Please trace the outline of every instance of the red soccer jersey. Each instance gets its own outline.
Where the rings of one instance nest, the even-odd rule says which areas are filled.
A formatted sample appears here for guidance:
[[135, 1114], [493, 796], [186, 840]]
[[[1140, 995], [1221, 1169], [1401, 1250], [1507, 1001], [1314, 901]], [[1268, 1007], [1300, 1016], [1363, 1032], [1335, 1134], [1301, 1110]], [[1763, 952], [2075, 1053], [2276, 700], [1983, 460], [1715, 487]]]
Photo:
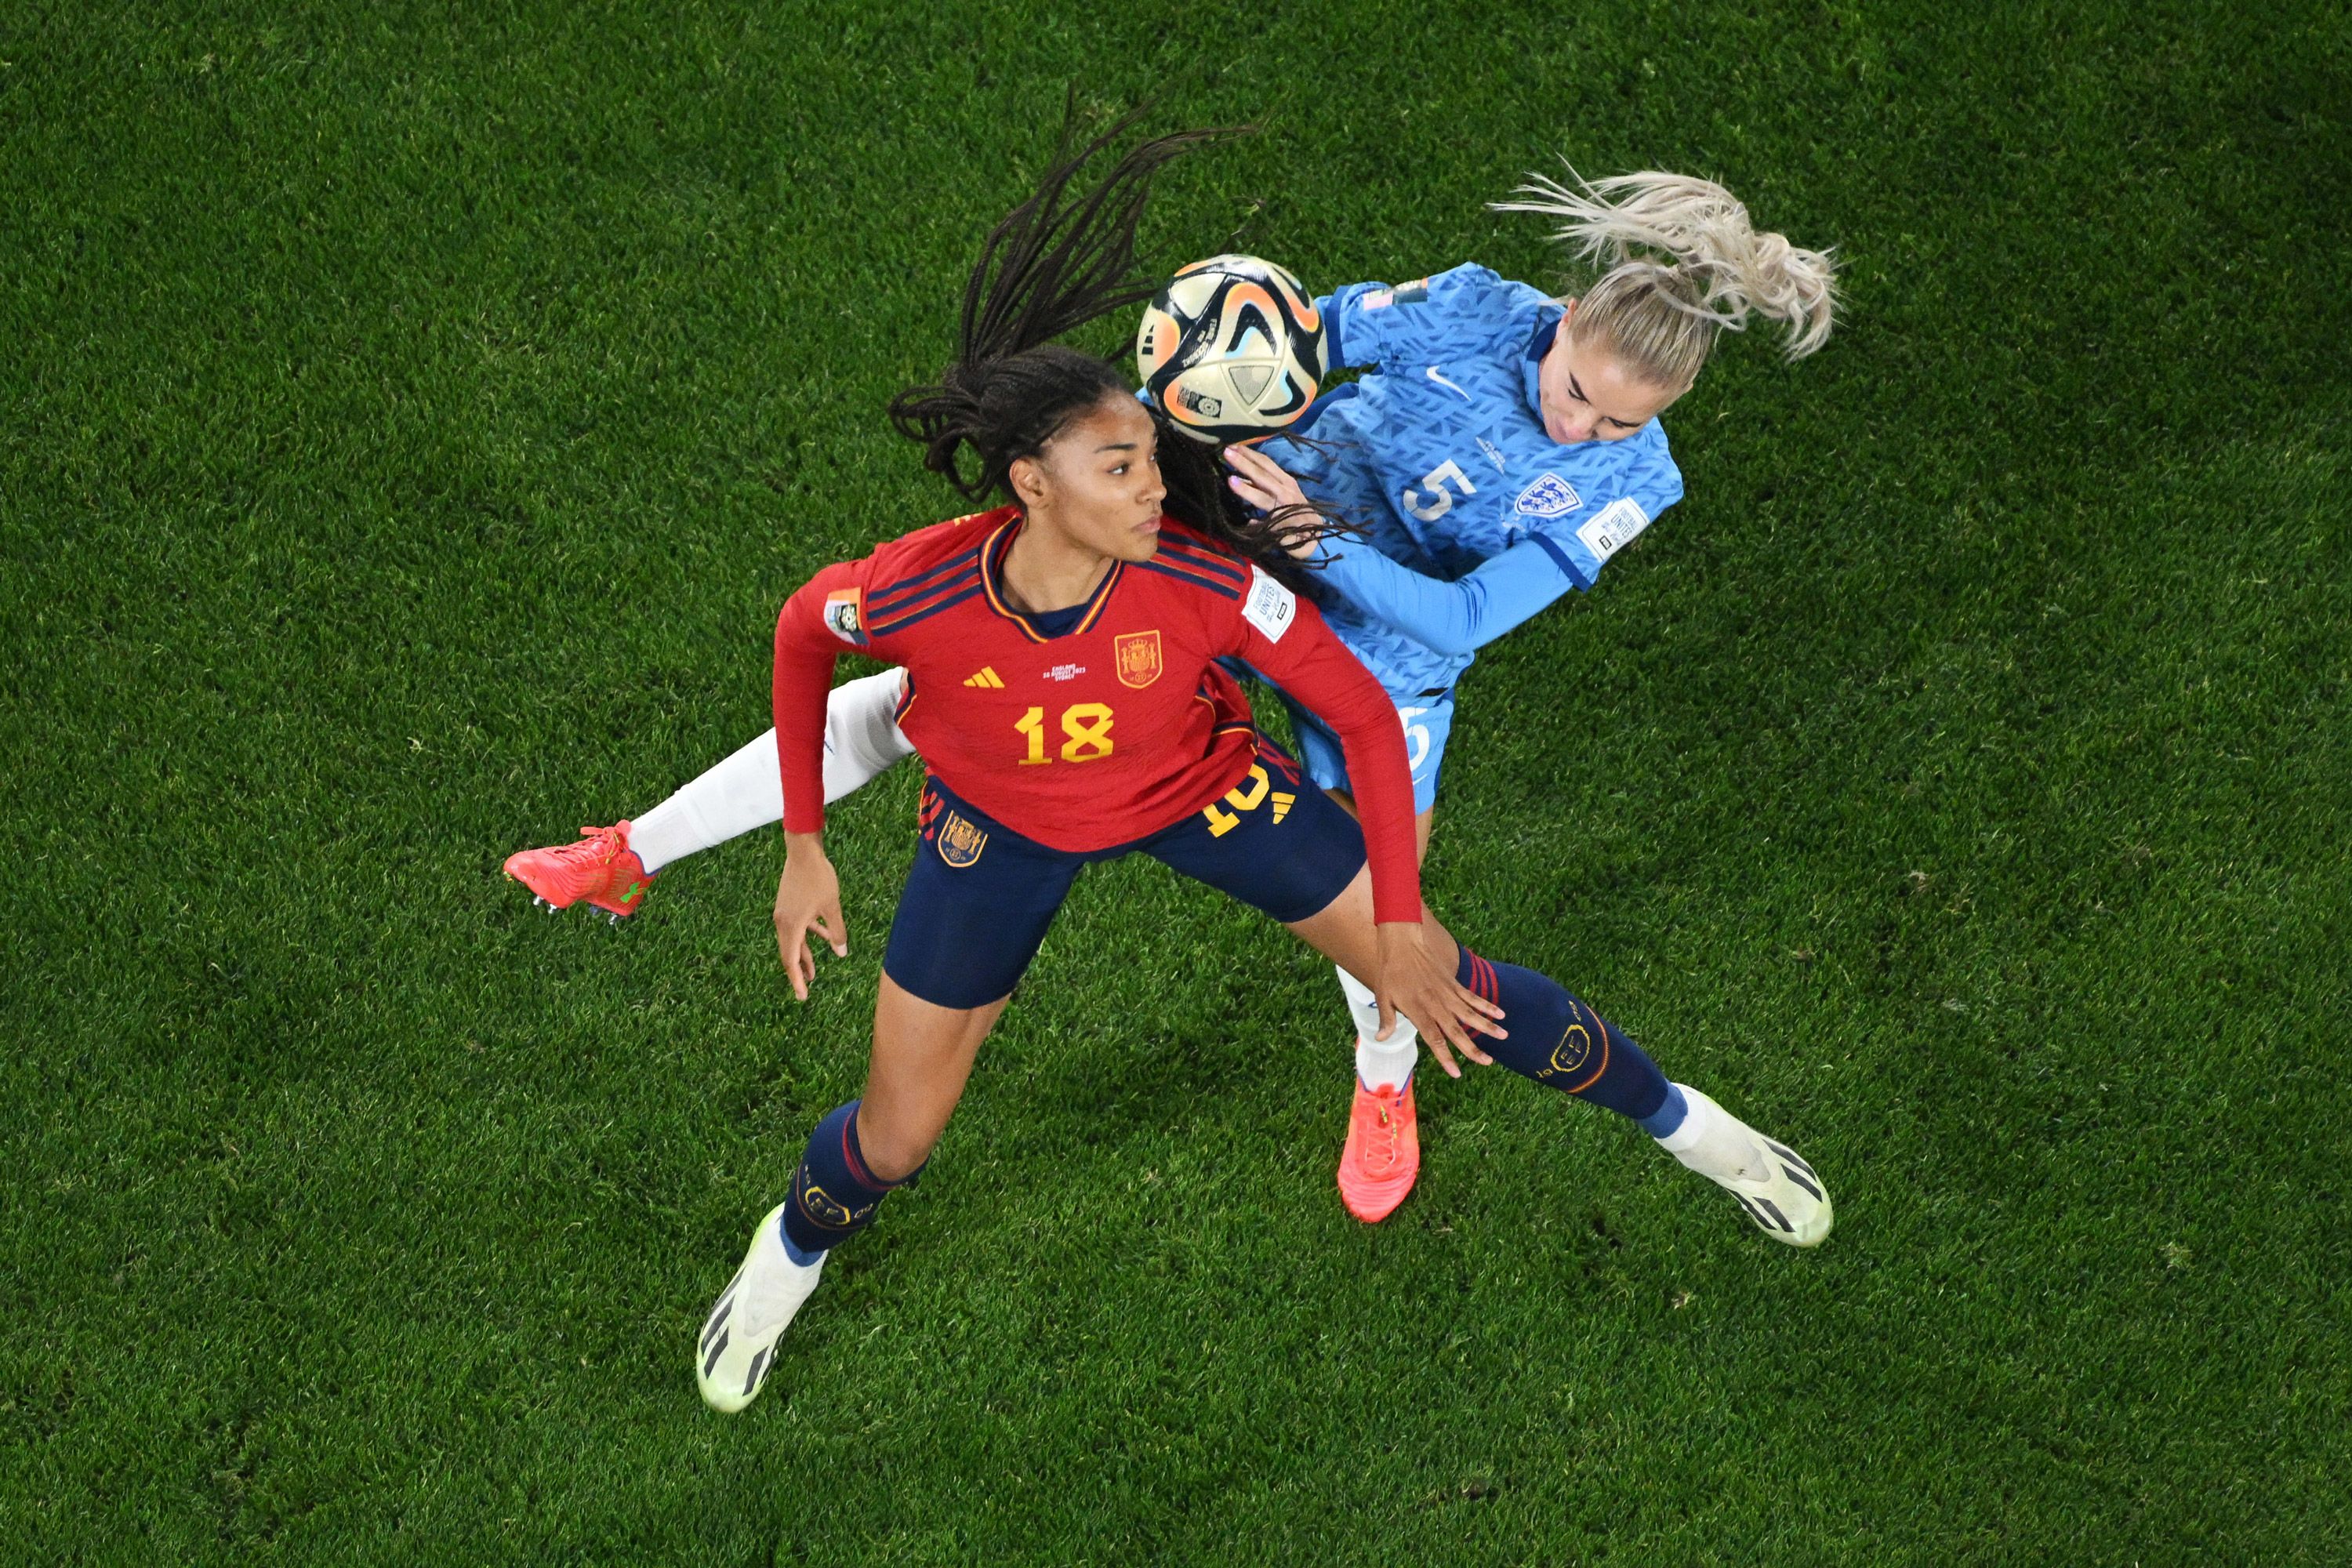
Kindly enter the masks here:
[[1254, 754], [1247, 700], [1215, 659], [1235, 655], [1277, 683], [1339, 735], [1366, 832], [1378, 921], [1416, 921], [1421, 916], [1412, 789], [1402, 729], [1387, 695], [1307, 602], [1179, 521], [1166, 518], [1151, 561], [1113, 563], [1069, 633], [1047, 637], [1002, 592], [1001, 564], [1023, 521], [1010, 507], [922, 529], [821, 572], [786, 602], [776, 626], [773, 706], [789, 831], [817, 832], [824, 823], [822, 766], [826, 700], [838, 653], [850, 649], [907, 667], [909, 683], [899, 722], [930, 769], [954, 791], [1013, 829], [1055, 849], [1089, 852], [1142, 838], [1213, 803], [1245, 777]]

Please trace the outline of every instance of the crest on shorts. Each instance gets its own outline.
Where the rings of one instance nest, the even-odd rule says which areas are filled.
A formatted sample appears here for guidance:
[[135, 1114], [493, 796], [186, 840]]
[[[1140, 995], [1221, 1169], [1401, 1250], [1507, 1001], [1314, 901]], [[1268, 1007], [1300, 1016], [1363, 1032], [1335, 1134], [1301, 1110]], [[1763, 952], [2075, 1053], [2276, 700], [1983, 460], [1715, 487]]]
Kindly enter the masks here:
[[949, 866], [959, 868], [971, 865], [981, 858], [987, 841], [986, 832], [956, 812], [949, 811], [936, 838], [941, 859]]
[[1148, 632], [1122, 634], [1114, 638], [1114, 659], [1117, 675], [1121, 683], [1132, 689], [1148, 688], [1160, 677], [1163, 666], [1160, 633], [1155, 629]]

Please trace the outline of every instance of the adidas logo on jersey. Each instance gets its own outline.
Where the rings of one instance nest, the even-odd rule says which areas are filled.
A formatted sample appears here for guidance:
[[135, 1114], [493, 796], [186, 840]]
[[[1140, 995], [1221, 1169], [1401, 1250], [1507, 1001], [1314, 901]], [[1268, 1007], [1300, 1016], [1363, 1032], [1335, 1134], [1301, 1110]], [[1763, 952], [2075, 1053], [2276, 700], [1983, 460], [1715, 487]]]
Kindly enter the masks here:
[[991, 667], [984, 667], [982, 670], [962, 682], [965, 687], [1001, 689], [1004, 688], [1004, 682]]

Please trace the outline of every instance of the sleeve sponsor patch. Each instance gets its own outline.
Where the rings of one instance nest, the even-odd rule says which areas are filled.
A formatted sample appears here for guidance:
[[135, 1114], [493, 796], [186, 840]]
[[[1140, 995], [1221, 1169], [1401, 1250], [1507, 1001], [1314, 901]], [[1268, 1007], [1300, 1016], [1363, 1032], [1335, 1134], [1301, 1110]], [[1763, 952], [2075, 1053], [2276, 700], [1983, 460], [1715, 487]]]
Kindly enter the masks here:
[[854, 644], [864, 642], [860, 612], [860, 591], [856, 586], [828, 592], [822, 616], [827, 628], [843, 640]]
[[1262, 634], [1269, 643], [1278, 643], [1297, 618], [1297, 599], [1295, 594], [1256, 566], [1252, 567], [1252, 586], [1244, 602], [1243, 617]]
[[1651, 520], [1636, 501], [1628, 497], [1613, 502], [1577, 530], [1577, 536], [1598, 561], [1605, 562], [1648, 526]]

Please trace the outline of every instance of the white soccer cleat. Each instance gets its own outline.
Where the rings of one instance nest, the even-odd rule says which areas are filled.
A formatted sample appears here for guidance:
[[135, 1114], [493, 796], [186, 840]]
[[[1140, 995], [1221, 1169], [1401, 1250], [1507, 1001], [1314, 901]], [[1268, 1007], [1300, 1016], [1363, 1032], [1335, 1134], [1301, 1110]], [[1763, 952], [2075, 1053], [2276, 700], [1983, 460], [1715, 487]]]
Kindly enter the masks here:
[[1749, 1217], [1772, 1238], [1796, 1247], [1812, 1247], [1827, 1238], [1834, 1224], [1833, 1205], [1820, 1176], [1796, 1152], [1747, 1126], [1703, 1093], [1681, 1084], [1689, 1110], [1684, 1126], [1660, 1142], [1682, 1162], [1731, 1193]]
[[815, 1288], [823, 1268], [824, 1254], [807, 1267], [794, 1263], [784, 1249], [780, 1228], [784, 1205], [780, 1205], [761, 1220], [742, 1264], [715, 1304], [698, 1342], [695, 1371], [701, 1397], [713, 1410], [730, 1414], [740, 1411], [756, 1397], [767, 1374], [772, 1369], [775, 1345]]

